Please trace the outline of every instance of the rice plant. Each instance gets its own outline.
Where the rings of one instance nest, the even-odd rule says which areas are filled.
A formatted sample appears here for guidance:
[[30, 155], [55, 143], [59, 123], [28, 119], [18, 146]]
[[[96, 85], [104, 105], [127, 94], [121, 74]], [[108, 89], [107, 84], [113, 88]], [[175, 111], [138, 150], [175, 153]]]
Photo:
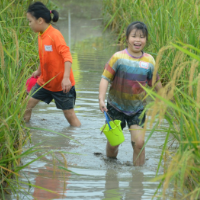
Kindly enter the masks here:
[[[191, 53], [191, 49], [199, 53], [200, 50], [189, 45], [182, 44], [178, 44], [173, 44], [167, 48], [177, 48], [186, 55], [191, 56], [191, 62], [181, 62], [177, 59], [176, 67], [172, 73], [172, 80], [157, 94], [150, 89], [144, 88], [146, 91], [154, 100], [146, 109], [148, 109], [147, 113], [150, 117], [149, 127], [154, 131], [163, 121], [163, 120], [167, 122], [168, 126], [161, 126], [159, 130], [166, 134], [166, 139], [164, 143], [157, 172], [161, 166], [165, 169], [162, 175], [154, 179], [161, 181], [158, 189], [162, 187], [162, 199], [176, 199], [180, 197], [183, 199], [198, 199], [200, 196], [200, 140], [200, 134], [199, 130], [200, 124], [199, 114], [200, 104], [200, 69], [196, 66], [199, 66], [200, 58], [197, 57], [195, 53]], [[159, 63], [159, 55], [164, 49], [160, 49], [156, 62]], [[189, 74], [185, 74], [184, 68], [188, 68]], [[173, 196], [168, 196], [172, 189]], [[152, 125], [155, 120], [157, 121], [154, 127]], [[148, 127], [148, 122], [146, 122], [145, 129]], [[169, 188], [173, 186], [170, 190]], [[167, 50], [166, 46], [165, 50]]]
[[[19, 183], [19, 172], [29, 164], [39, 159], [39, 157], [26, 164], [21, 163], [21, 159], [37, 152], [41, 152], [41, 149], [33, 147], [26, 149], [22, 147], [31, 140], [30, 133], [30, 129], [26, 127], [23, 118], [23, 114], [25, 110], [27, 101], [26, 99], [27, 93], [26, 95], [25, 83], [27, 79], [32, 73], [35, 68], [38, 67], [37, 39], [37, 35], [33, 34], [31, 29], [29, 28], [27, 19], [26, 18], [26, 10], [31, 0], [21, 1], [23, 0], [18, 1], [0, 0], [1, 9], [0, 14], [0, 93], [0, 166], [0, 181], [1, 199], [5, 199], [4, 192], [9, 193], [10, 189], [13, 194], [18, 193], [19, 189], [22, 188]], [[54, 152], [47, 152], [47, 154], [51, 154]], [[29, 186], [33, 186], [30, 183]]]
[[[199, 31], [200, 27], [199, 22], [199, 10], [200, 6], [198, 0], [179, 1], [177, 0], [152, 0], [148, 1], [142, 0], [141, 1], [135, 0], [131, 1], [127, 0], [103, 0], [105, 30], [109, 27], [116, 33], [118, 33], [117, 42], [121, 44], [123, 49], [126, 44], [125, 37], [125, 29], [130, 22], [137, 20], [142, 21], [147, 24], [149, 31], [149, 44], [145, 50], [153, 55], [156, 59], [156, 65], [153, 82], [155, 83], [155, 74], [159, 72], [164, 88], [157, 95], [153, 90], [146, 88], [147, 96], [151, 96], [153, 100], [146, 108], [147, 112], [151, 120], [146, 122], [145, 129], [151, 128], [151, 132], [150, 137], [157, 128], [167, 135], [166, 137], [158, 166], [158, 170], [163, 167], [163, 175], [155, 178], [155, 180], [160, 180], [160, 184], [153, 198], [159, 197], [162, 199], [200, 199], [200, 144], [199, 122], [200, 94], [200, 85], [199, 52], [200, 54]], [[163, 121], [168, 122], [168, 127], [160, 126]], [[161, 193], [157, 192], [162, 188]]]
[[29, 137], [29, 133], [24, 125], [23, 118], [23, 113], [26, 105], [25, 100], [25, 83], [24, 85], [25, 78], [30, 71], [27, 65], [28, 61], [28, 56], [27, 49], [29, 45], [28, 40], [24, 38], [24, 35], [28, 34], [27, 30], [22, 26], [25, 25], [23, 13], [23, 6], [19, 3], [15, 5], [15, 1], [10, 2], [10, 1], [1, 0], [0, 4], [4, 7], [0, 13], [0, 27], [1, 31], [0, 40], [0, 57], [1, 61], [0, 74], [0, 91], [1, 95], [0, 100], [0, 119], [1, 123], [0, 128], [0, 151], [1, 185], [5, 186], [9, 185], [9, 179], [14, 176], [16, 167], [20, 166], [20, 155], [22, 151], [22, 147]]
[[[103, 13], [104, 19], [105, 29], [109, 27], [118, 35], [117, 42], [121, 44], [121, 48], [124, 48], [126, 45], [125, 32], [126, 27], [133, 21], [137, 20], [142, 21], [147, 25], [149, 32], [149, 40], [147, 48], [144, 50], [150, 53], [155, 57], [157, 56], [157, 52], [164, 46], [168, 45], [172, 42], [180, 41], [187, 44], [200, 48], [199, 38], [200, 22], [199, 24], [200, 19], [199, 14], [200, 5], [198, 0], [189, 0], [185, 1], [173, 0], [148, 0], [150, 1], [142, 0], [135, 0], [131, 1], [127, 0], [103, 0]], [[171, 79], [170, 75], [171, 69], [170, 67], [174, 60], [177, 51], [174, 48], [174, 51], [165, 51], [162, 56], [165, 57], [164, 62], [161, 61], [161, 65], [159, 68], [159, 73], [162, 75], [161, 80], [165, 84]], [[187, 60], [188, 56], [181, 58]], [[178, 60], [178, 54], [176, 58]]]

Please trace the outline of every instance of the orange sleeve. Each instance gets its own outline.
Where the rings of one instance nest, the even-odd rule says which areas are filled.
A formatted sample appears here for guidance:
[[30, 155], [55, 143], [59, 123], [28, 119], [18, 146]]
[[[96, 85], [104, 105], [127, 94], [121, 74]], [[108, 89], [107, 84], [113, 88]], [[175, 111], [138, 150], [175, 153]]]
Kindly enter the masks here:
[[67, 46], [65, 41], [64, 38], [61, 33], [57, 34], [56, 34], [55, 38], [54, 42], [55, 40], [55, 44], [57, 52], [61, 55], [64, 61], [64, 62], [68, 62], [68, 61], [72, 63], [72, 57], [70, 52], [70, 48]]

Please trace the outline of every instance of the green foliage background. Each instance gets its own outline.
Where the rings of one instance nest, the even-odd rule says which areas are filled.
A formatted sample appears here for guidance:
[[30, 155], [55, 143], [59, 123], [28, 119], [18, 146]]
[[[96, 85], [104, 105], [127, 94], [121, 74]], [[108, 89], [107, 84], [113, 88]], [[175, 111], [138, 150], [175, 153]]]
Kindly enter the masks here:
[[[200, 36], [199, 32], [200, 28], [200, 0], [189, 0], [185, 1], [175, 0], [135, 0], [131, 1], [127, 0], [103, 0], [103, 8], [105, 29], [110, 28], [113, 32], [118, 34], [118, 38], [117, 43], [120, 43], [122, 48], [126, 47], [125, 29], [133, 21], [142, 21], [148, 26], [149, 34], [149, 41], [145, 51], [153, 55], [156, 59], [156, 63], [153, 80], [155, 81], [155, 76], [158, 71], [163, 85], [163, 89], [157, 95], [152, 89], [144, 88], [153, 101], [147, 106], [146, 110], [150, 120], [146, 122], [144, 130], [149, 129], [152, 130], [145, 144], [156, 130], [166, 133], [166, 138], [164, 142], [159, 164], [158, 165], [158, 171], [161, 166], [164, 170], [163, 175], [155, 177], [155, 180], [160, 180], [160, 184], [152, 199], [200, 199], [200, 131], [199, 133], [200, 126], [199, 114], [200, 104], [200, 70], [199, 66], [200, 42], [199, 43]], [[169, 126], [159, 126], [163, 121], [167, 122]], [[162, 192], [158, 192], [160, 188]]]
[[[126, 45], [125, 31], [127, 26], [133, 21], [142, 21], [147, 25], [149, 33], [149, 41], [145, 51], [150, 53], [156, 58], [159, 50], [164, 46], [169, 45], [173, 42], [181, 41], [181, 42], [189, 44], [198, 48], [200, 47], [200, 43], [199, 41], [200, 37], [199, 33], [200, 29], [200, 0], [189, 0], [185, 1], [175, 0], [131, 0], [103, 0], [103, 12], [105, 29], [109, 27], [118, 35], [118, 40], [121, 45], [123, 49]], [[160, 60], [159, 73], [161, 77], [164, 84], [170, 80], [171, 70], [170, 66], [173, 62], [177, 52], [175, 49], [171, 49], [163, 53], [162, 60]], [[190, 59], [187, 56], [182, 58], [181, 62], [182, 61]]]
[[[1, 198], [5, 199], [3, 191], [7, 191], [7, 187], [12, 190], [13, 194], [17, 193], [20, 187], [18, 183], [18, 172], [25, 167], [21, 162], [21, 158], [29, 155], [35, 152], [32, 148], [25, 151], [22, 148], [30, 138], [29, 130], [25, 125], [23, 119], [23, 114], [25, 110], [27, 101], [26, 100], [26, 93], [25, 84], [27, 79], [38, 65], [37, 35], [32, 32], [28, 25], [28, 22], [26, 18], [26, 11], [31, 1], [29, 0], [11, 0], [0, 0], [1, 9], [0, 12], [0, 95], [0, 168], [0, 182]], [[46, 0], [42, 2], [48, 3]]]

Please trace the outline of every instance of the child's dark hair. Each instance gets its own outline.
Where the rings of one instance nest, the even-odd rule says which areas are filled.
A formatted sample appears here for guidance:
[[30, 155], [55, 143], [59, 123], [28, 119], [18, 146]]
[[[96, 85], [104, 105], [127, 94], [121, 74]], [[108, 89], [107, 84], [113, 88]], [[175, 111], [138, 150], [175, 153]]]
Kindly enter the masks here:
[[[41, 18], [40, 17], [44, 19], [46, 23], [50, 23], [51, 21], [56, 22], [58, 21], [59, 17], [59, 15], [57, 11], [55, 10], [50, 11], [42, 2], [35, 2], [31, 4], [30, 4], [28, 8], [27, 13], [29, 13], [37, 19]], [[51, 13], [53, 13], [53, 18], [51, 18]]]
[[127, 40], [129, 36], [131, 31], [134, 29], [141, 30], [144, 35], [148, 41], [148, 31], [147, 27], [144, 23], [139, 21], [134, 21], [136, 22], [133, 22], [130, 24], [129, 25], [127, 28], [126, 33], [126, 38]]

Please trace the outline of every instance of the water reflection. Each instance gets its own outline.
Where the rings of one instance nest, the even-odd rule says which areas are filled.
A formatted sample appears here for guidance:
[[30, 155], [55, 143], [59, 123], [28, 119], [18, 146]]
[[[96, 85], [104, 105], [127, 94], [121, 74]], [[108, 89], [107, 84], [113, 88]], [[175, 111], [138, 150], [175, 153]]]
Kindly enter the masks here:
[[141, 200], [144, 193], [143, 184], [144, 179], [144, 175], [143, 172], [137, 171], [133, 170], [135, 171], [132, 171], [131, 176], [131, 181], [129, 183], [128, 190], [125, 195], [125, 200], [129, 200], [132, 199], [137, 200]]
[[105, 176], [105, 188], [104, 197], [106, 197], [102, 200], [114, 199], [112, 200], [121, 200], [122, 198], [122, 196], [119, 189], [119, 182], [118, 175], [117, 171], [110, 169], [108, 169]]
[[130, 176], [129, 179], [128, 186], [124, 186], [127, 185], [127, 182], [122, 179], [125, 179], [126, 181], [127, 177], [126, 176], [119, 178], [118, 175], [119, 177], [121, 173], [117, 171], [112, 169], [108, 169], [105, 176], [105, 187], [104, 196], [103, 200], [130, 200], [132, 199], [137, 200], [141, 200], [144, 193], [143, 184], [144, 179], [144, 175], [143, 172], [133, 170], [133, 171], [128, 174]]
[[[68, 181], [67, 183], [68, 178], [69, 180], [70, 173], [63, 173], [61, 170], [50, 167], [47, 165], [45, 165], [45, 168], [38, 169], [38, 173], [35, 179], [35, 184], [36, 186], [37, 184], [37, 188], [34, 189], [33, 196], [34, 197], [33, 200], [40, 200], [59, 199], [65, 199], [66, 195]], [[39, 188], [38, 187], [42, 187], [46, 190]]]

